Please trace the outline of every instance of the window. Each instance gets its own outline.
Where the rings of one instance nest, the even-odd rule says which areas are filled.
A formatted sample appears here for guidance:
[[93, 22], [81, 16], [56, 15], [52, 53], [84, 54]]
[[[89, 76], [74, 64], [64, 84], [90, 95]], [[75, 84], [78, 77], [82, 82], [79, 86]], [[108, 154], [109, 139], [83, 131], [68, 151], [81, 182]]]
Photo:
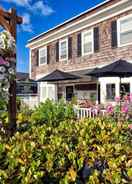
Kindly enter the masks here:
[[132, 15], [128, 15], [130, 16], [127, 16], [118, 20], [118, 45], [120, 46], [129, 45], [127, 44], [132, 44]]
[[106, 99], [109, 100], [114, 100], [115, 96], [115, 84], [107, 84], [106, 87]]
[[64, 39], [66, 40], [61, 40], [59, 43], [59, 60], [63, 61], [61, 60], [67, 60], [68, 58], [68, 39]]
[[93, 45], [93, 30], [89, 30], [82, 33], [82, 55], [85, 55], [93, 53], [94, 46]]
[[121, 100], [125, 95], [129, 95], [130, 93], [130, 83], [122, 83], [120, 86], [120, 90]]
[[40, 49], [39, 50], [39, 65], [47, 64], [47, 47], [45, 47]]

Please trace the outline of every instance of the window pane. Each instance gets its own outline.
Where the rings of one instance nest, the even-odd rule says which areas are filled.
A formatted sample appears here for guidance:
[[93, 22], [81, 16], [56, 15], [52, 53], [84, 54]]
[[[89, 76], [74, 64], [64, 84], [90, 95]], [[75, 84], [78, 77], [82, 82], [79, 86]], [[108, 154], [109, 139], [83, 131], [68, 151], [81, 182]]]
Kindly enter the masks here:
[[127, 18], [129, 19], [126, 19], [122, 21], [121, 22], [120, 28], [121, 32], [125, 32], [129, 30], [132, 30], [132, 18]]
[[91, 32], [87, 32], [83, 34], [83, 48], [84, 54], [92, 52], [92, 32], [90, 31]]
[[91, 42], [84, 44], [84, 53], [87, 53], [92, 52], [92, 42]]
[[47, 63], [47, 48], [42, 48], [44, 49], [39, 50], [39, 62], [40, 64], [44, 64]]
[[84, 43], [86, 43], [92, 40], [91, 37], [92, 36], [91, 32], [87, 32], [89, 33], [85, 33], [84, 36]]
[[114, 100], [115, 96], [115, 84], [107, 84], [106, 87], [106, 99], [109, 100]]
[[130, 84], [128, 83], [124, 83], [120, 85], [120, 90], [121, 98], [123, 98], [123, 96], [131, 94], [130, 93]]
[[63, 59], [67, 58], [67, 48], [66, 41], [62, 42], [61, 41], [60, 50], [60, 58]]
[[121, 33], [120, 42], [120, 44], [126, 44], [132, 42], [132, 31], [130, 32]]

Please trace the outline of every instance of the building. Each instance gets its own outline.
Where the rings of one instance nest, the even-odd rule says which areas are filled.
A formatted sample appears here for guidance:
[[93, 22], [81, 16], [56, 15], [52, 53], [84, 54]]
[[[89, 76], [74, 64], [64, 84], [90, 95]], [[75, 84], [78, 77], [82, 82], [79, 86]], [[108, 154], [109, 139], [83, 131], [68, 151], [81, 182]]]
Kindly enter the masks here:
[[[73, 95], [77, 96], [78, 100], [84, 99], [93, 100], [93, 99], [102, 104], [113, 101], [115, 96], [119, 96], [120, 92], [119, 79], [118, 77], [105, 77], [97, 79], [84, 75], [96, 67], [101, 67], [107, 65], [120, 59], [123, 59], [129, 62], [132, 62], [132, 0], [108, 0], [61, 24], [39, 35], [28, 41], [27, 46], [30, 50], [30, 77], [34, 80], [38, 80], [51, 73], [56, 69], [64, 72], [81, 76], [81, 78], [76, 80], [69, 80], [53, 82], [39, 82], [39, 93], [40, 101], [44, 101], [47, 97], [56, 100], [62, 96], [69, 100]], [[132, 92], [132, 77], [122, 79], [122, 87], [128, 92]]]
[[28, 73], [18, 72], [17, 71], [16, 76], [17, 81], [16, 85], [17, 83], [16, 87], [16, 91], [17, 97], [18, 97], [26, 104], [30, 107], [32, 108], [33, 107], [36, 105], [37, 105], [38, 101], [38, 96], [37, 83], [34, 81], [29, 79], [29, 75]]

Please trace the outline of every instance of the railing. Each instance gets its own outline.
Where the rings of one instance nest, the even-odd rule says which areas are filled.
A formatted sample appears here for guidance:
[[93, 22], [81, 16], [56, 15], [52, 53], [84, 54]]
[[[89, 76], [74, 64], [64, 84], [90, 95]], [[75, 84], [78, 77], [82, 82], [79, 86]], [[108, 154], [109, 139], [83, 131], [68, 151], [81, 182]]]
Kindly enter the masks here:
[[101, 110], [100, 113], [99, 113], [97, 109], [89, 108], [83, 108], [75, 107], [74, 109], [78, 119], [88, 118], [92, 118], [96, 117], [100, 114], [101, 116], [105, 116], [106, 110]]

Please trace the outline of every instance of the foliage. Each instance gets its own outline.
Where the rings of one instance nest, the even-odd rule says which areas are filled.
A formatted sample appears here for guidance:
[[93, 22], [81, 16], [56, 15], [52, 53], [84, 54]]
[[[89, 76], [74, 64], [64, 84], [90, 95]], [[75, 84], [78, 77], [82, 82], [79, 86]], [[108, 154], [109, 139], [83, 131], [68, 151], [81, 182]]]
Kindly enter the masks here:
[[13, 79], [15, 74], [15, 62], [14, 58], [16, 50], [15, 41], [14, 39], [9, 32], [5, 31], [1, 32], [0, 33], [0, 100], [4, 100], [8, 101], [8, 97], [9, 95], [8, 93], [10, 85], [9, 81]]
[[[132, 183], [132, 177], [132, 130], [128, 126], [126, 122], [120, 127], [110, 119], [102, 119], [98, 118], [96, 119], [89, 119], [78, 121], [70, 120], [61, 122], [55, 126], [44, 124], [37, 126], [34, 123], [29, 130], [21, 133], [17, 132], [14, 136], [8, 140], [1, 139], [0, 150], [0, 179], [1, 183], [6, 184], [10, 183], [17, 184], [39, 184], [43, 183], [48, 184], [72, 184], [74, 183], [81, 184], [85, 183], [90, 184], [108, 184]], [[45, 103], [54, 112], [50, 100]], [[39, 108], [42, 107], [46, 108], [43, 103]]]
[[61, 100], [58, 102], [54, 102], [48, 99], [45, 103], [39, 103], [41, 104], [37, 107], [35, 109], [31, 117], [31, 122], [34, 122], [38, 124], [49, 123], [53, 125], [55, 125], [64, 120], [73, 119], [75, 116], [72, 104], [68, 103], [67, 104], [62, 100]]

